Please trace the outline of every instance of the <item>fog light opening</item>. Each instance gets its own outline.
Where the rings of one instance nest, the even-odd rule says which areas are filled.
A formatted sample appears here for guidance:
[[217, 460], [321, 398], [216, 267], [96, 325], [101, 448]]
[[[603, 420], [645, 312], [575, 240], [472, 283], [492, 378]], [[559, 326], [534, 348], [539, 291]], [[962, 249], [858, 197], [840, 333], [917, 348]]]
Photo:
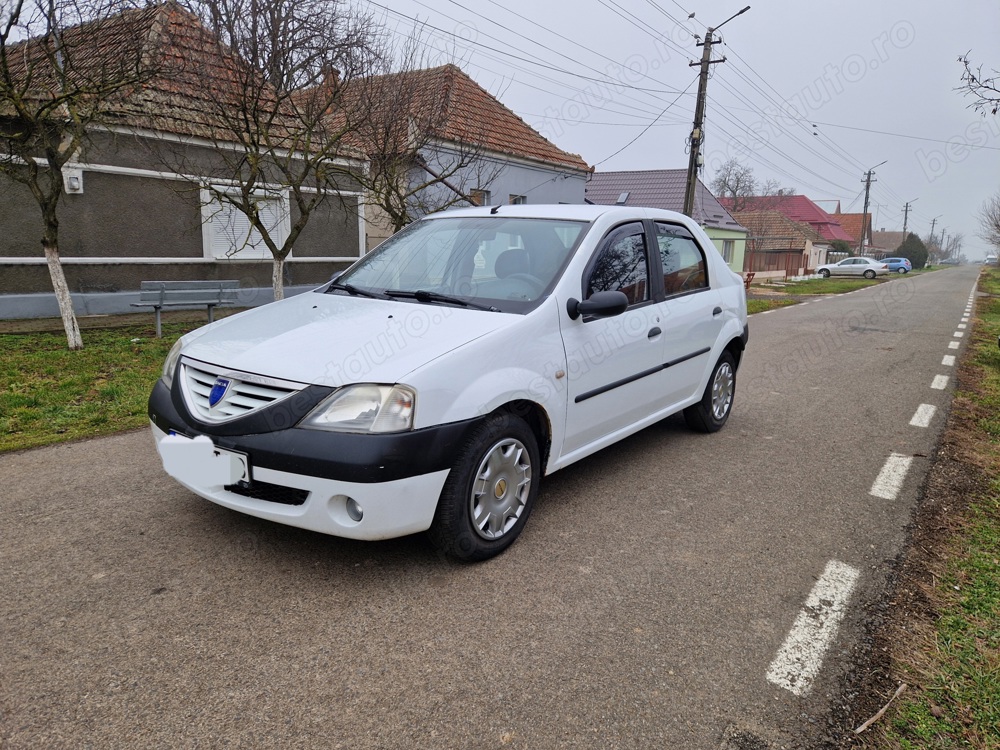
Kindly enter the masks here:
[[350, 518], [356, 522], [360, 522], [363, 517], [363, 510], [359, 503], [355, 499], [348, 497], [346, 503], [346, 510]]

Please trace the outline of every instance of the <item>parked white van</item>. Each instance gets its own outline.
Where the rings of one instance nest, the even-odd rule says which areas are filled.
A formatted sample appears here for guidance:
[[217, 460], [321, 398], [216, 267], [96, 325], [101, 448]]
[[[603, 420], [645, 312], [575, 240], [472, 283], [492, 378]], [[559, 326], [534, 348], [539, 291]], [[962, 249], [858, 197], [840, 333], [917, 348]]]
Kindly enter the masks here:
[[526, 524], [543, 477], [681, 410], [692, 428], [710, 433], [723, 427], [733, 406], [737, 369], [748, 338], [745, 289], [700, 228], [686, 216], [662, 210], [604, 206], [507, 205], [442, 212], [413, 223], [317, 290], [228, 317], [183, 336], [172, 350], [148, 403], [152, 429], [166, 471], [189, 490], [225, 507], [265, 519], [343, 537], [374, 540], [425, 531], [441, 550], [463, 560], [483, 560], [507, 548]]

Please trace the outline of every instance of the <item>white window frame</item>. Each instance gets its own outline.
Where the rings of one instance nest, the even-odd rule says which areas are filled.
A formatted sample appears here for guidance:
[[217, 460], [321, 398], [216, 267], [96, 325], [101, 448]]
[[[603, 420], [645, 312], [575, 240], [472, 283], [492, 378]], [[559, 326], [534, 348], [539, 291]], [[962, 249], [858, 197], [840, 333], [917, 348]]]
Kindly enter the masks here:
[[727, 264], [732, 263], [735, 250], [735, 239], [723, 239], [722, 242], [723, 246], [722, 251], [722, 255], [724, 260]]
[[[200, 189], [203, 248], [204, 257], [213, 260], [270, 260], [273, 256], [257, 230], [249, 228], [249, 219], [236, 207], [217, 198], [217, 193], [237, 194], [239, 190], [226, 186], [213, 186], [212, 190], [205, 188]], [[277, 220], [271, 231], [272, 238], [279, 247], [283, 245], [290, 233], [290, 201], [288, 189], [280, 190], [256, 190], [253, 196], [278, 203]], [[250, 241], [233, 253], [231, 243], [227, 251], [220, 250], [220, 241], [227, 239], [221, 234], [224, 230], [224, 224], [220, 217], [228, 217], [244, 225], [249, 232]], [[290, 252], [288, 258], [293, 257]]]

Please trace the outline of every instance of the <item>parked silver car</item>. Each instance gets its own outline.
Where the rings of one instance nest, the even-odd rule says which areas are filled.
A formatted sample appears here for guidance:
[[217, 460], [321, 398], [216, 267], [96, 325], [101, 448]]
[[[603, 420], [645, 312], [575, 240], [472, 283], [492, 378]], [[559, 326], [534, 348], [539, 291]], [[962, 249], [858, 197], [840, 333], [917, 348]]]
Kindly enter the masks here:
[[887, 264], [881, 261], [877, 261], [866, 257], [849, 257], [837, 263], [819, 266], [816, 271], [825, 278], [835, 275], [856, 276], [862, 276], [869, 279], [873, 279], [880, 275], [886, 275], [890, 272]]

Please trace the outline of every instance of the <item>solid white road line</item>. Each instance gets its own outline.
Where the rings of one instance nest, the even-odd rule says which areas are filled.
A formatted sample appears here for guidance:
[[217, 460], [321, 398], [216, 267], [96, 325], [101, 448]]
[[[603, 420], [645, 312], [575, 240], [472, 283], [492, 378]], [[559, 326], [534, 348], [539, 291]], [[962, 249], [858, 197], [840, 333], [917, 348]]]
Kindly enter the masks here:
[[955, 365], [956, 359], [955, 355], [944, 355], [941, 365], [945, 366], [949, 366], [950, 367]]
[[960, 342], [954, 341], [950, 342], [949, 341], [948, 348], [951, 349], [958, 349], [960, 345]]
[[884, 500], [894, 500], [900, 491], [913, 457], [892, 453], [884, 465], [870, 490], [870, 495]]
[[823, 658], [835, 636], [840, 622], [843, 618], [848, 600], [860, 574], [859, 570], [838, 561], [830, 561], [813, 588], [797, 617], [784, 643], [769, 667], [766, 677], [770, 682], [799, 696], [807, 694], [822, 665]]
[[947, 388], [949, 377], [942, 375], [936, 375], [934, 378], [930, 387], [937, 390], [943, 390]]
[[909, 424], [912, 426], [926, 428], [929, 426], [936, 412], [936, 406], [928, 404], [921, 404], [914, 415]]

